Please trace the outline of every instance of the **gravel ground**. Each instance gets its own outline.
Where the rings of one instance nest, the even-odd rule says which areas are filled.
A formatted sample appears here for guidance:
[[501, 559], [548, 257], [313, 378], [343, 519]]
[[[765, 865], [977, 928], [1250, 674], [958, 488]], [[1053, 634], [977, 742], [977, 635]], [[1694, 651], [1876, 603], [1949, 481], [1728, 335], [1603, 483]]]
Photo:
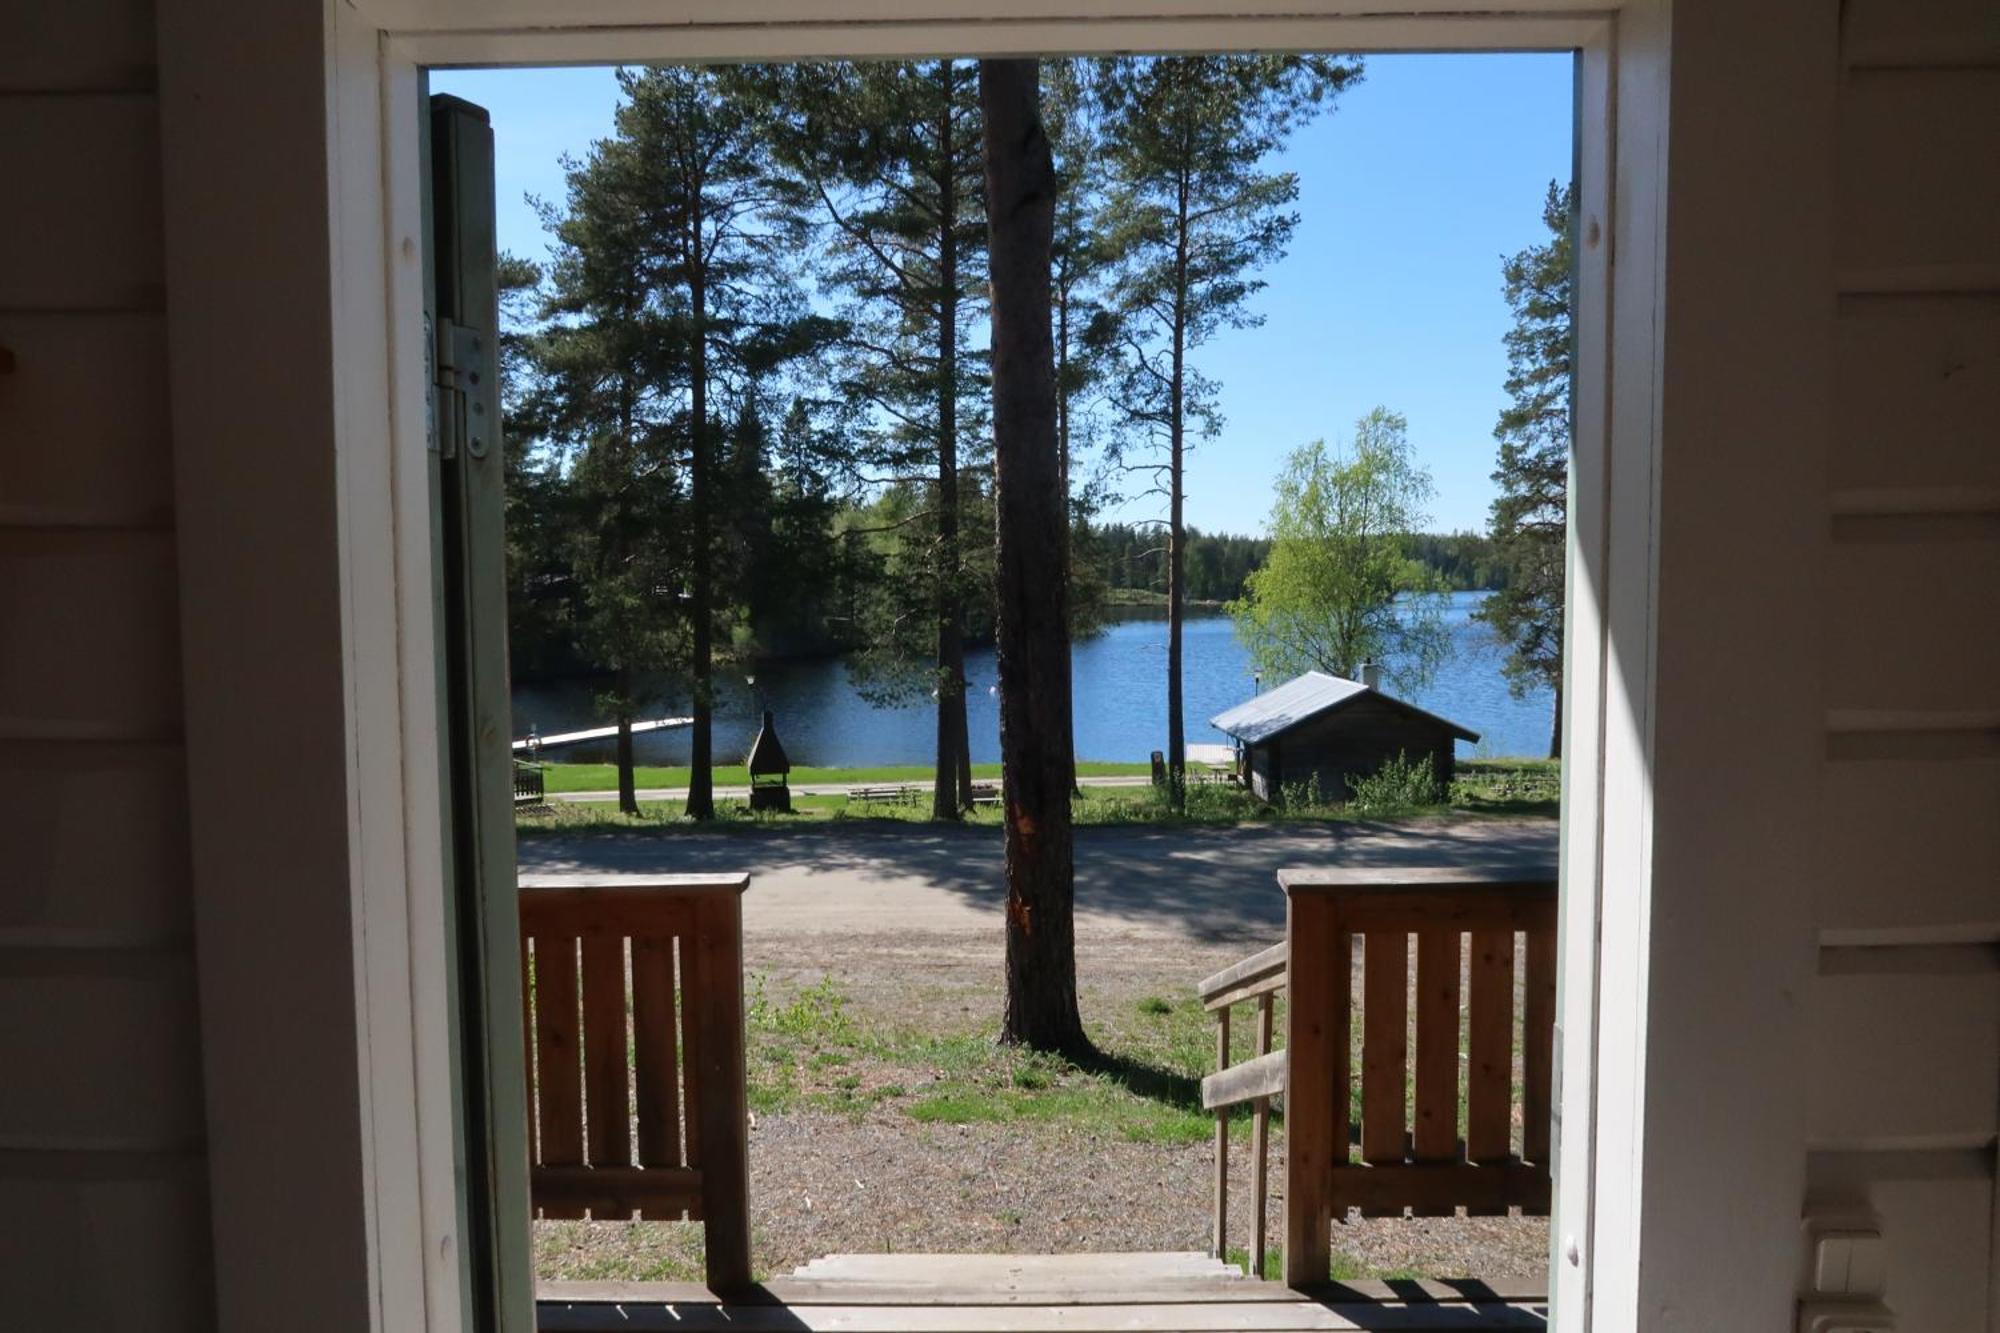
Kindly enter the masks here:
[[[751, 1134], [754, 1252], [759, 1272], [779, 1275], [824, 1254], [883, 1252], [1059, 1252], [1205, 1249], [1208, 1244], [1213, 1152], [1208, 1145], [1172, 1148], [1117, 1142], [1047, 1126], [918, 1126], [891, 1112], [856, 1123], [842, 1116], [802, 1113], [760, 1117]], [[1546, 1271], [1547, 1221], [1540, 1218], [1354, 1219], [1333, 1228], [1344, 1276], [1537, 1277]], [[699, 1227], [689, 1223], [541, 1222], [537, 1226], [538, 1265], [544, 1278], [687, 1279], [699, 1274]], [[1248, 1245], [1248, 1157], [1241, 1143], [1232, 1154], [1231, 1244]], [[1274, 1135], [1273, 1187], [1266, 1223], [1273, 1241], [1281, 1234], [1282, 1135]]]

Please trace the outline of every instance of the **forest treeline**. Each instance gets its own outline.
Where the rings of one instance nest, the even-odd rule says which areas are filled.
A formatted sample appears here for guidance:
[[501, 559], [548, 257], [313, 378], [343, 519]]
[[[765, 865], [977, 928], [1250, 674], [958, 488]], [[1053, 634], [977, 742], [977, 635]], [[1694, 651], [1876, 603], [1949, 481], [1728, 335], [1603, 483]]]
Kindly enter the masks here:
[[[782, 531], [788, 507], [760, 507], [736, 535], [745, 577], [738, 617], [741, 633], [731, 646], [745, 661], [851, 655], [865, 646], [866, 546], [855, 546], [894, 520], [895, 505], [835, 505], [821, 512], [826, 527], [816, 534]], [[1088, 635], [1124, 606], [1164, 603], [1167, 550], [1157, 525], [1080, 521], [1073, 527], [1073, 630]], [[581, 586], [570, 576], [557, 544], [543, 540], [532, 563], [516, 563], [523, 575], [533, 571], [534, 596], [517, 596], [511, 603], [514, 675], [519, 680], [606, 676], [608, 666], [592, 659], [577, 629], [583, 604]], [[1207, 532], [1190, 527], [1185, 536], [1187, 598], [1195, 604], [1217, 607], [1244, 597], [1247, 578], [1264, 564], [1272, 547], [1269, 537]], [[1417, 533], [1408, 539], [1411, 556], [1452, 591], [1505, 590], [1510, 572], [1485, 533]], [[747, 489], [763, 492], [762, 478], [771, 461], [762, 426], [739, 426], [726, 447], [730, 472]], [[546, 522], [562, 501], [558, 486], [547, 486], [533, 504], [523, 505], [517, 521], [546, 536], [561, 526]], [[968, 603], [967, 643], [990, 644], [995, 616], [990, 594], [976, 592]], [[823, 567], [808, 578], [782, 564], [792, 537], [811, 537]], [[525, 555], [537, 542], [518, 539], [516, 550]]]

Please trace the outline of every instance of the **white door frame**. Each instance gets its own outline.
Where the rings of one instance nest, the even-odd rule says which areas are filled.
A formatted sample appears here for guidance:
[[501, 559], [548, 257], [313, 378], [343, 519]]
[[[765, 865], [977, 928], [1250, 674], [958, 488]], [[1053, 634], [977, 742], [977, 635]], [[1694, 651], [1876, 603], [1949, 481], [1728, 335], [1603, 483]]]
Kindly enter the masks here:
[[[442, 821], [426, 479], [418, 127], [425, 66], [1229, 49], [1412, 50], [1579, 50], [1579, 386], [1566, 656], [1560, 1091], [1551, 1289], [1563, 1333], [1627, 1325], [1636, 1300], [1651, 851], [1650, 771], [1664, 219], [1666, 27], [1663, 0], [1541, 13], [1383, 14], [1401, 6], [1321, 0], [1101, 0], [1086, 19], [1053, 2], [726, 0], [330, 0], [327, 85], [337, 472], [349, 712], [350, 835], [373, 1302], [378, 1328], [459, 1329], [442, 883]], [[1592, 1296], [1616, 1295], [1594, 1321]]]

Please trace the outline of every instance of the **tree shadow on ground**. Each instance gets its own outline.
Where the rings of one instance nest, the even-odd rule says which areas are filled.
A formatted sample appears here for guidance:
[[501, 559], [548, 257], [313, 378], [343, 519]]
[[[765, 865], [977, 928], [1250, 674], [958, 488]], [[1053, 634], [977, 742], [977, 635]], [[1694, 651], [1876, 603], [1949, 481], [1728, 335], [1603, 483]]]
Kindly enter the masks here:
[[[1076, 830], [1076, 905], [1080, 917], [1115, 926], [1168, 928], [1206, 942], [1273, 941], [1283, 930], [1286, 906], [1275, 875], [1285, 867], [1443, 866], [1553, 864], [1558, 826], [1551, 820], [1418, 819], [1400, 823], [1346, 822], [1326, 825], [1148, 826], [1093, 827]], [[846, 821], [813, 826], [537, 838], [519, 844], [523, 868], [688, 872], [748, 872], [753, 880], [745, 912], [754, 928], [784, 928], [787, 914], [811, 929], [814, 905], [838, 897], [844, 904], [919, 904], [936, 891], [998, 912], [1005, 896], [1001, 830], [990, 827]], [[766, 902], [780, 919], [758, 920]]]
[[1178, 1110], [1199, 1112], [1202, 1108], [1200, 1079], [1171, 1069], [1123, 1054], [1099, 1049], [1090, 1054], [1071, 1061], [1079, 1070], [1106, 1079], [1134, 1095]]

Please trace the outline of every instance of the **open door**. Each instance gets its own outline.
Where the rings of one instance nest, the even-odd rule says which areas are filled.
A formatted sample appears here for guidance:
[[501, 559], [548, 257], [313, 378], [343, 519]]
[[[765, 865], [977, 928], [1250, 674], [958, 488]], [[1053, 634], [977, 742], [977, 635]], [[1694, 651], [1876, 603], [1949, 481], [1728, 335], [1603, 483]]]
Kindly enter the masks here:
[[436, 582], [433, 590], [442, 651], [438, 665], [439, 715], [443, 722], [446, 888], [452, 919], [451, 957], [458, 1143], [460, 1278], [469, 1328], [532, 1333], [533, 1307], [521, 954], [516, 879], [504, 558], [504, 452], [500, 428], [493, 138], [487, 111], [455, 97], [429, 98], [426, 137], [429, 233], [427, 318], [431, 354], [429, 454]]

